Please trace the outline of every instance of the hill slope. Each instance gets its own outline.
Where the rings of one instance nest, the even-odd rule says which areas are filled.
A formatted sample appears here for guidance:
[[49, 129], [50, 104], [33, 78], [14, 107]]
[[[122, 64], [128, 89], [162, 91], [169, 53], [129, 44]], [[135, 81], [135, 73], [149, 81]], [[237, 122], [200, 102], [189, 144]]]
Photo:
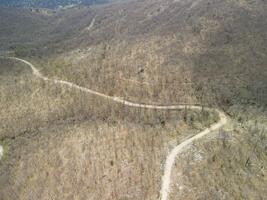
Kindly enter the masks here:
[[85, 5], [89, 5], [107, 3], [111, 1], [109, 0], [1, 0], [0, 3], [0, 5], [4, 6], [21, 7], [27, 8], [31, 7], [40, 8], [55, 8], [67, 6], [78, 5], [82, 4]]
[[[158, 72], [164, 71], [166, 75], [158, 74], [146, 74], [146, 76], [160, 77], [161, 83], [164, 79], [177, 78], [175, 71], [183, 70], [190, 74], [190, 81], [196, 84], [194, 95], [201, 101], [229, 106], [235, 103], [254, 104], [266, 104], [267, 100], [266, 90], [267, 86], [266, 79], [267, 50], [266, 46], [267, 8], [266, 2], [259, 0], [253, 2], [229, 0], [221, 2], [216, 0], [208, 1], [172, 1], [148, 0], [146, 1], [134, 1], [90, 8], [82, 7], [61, 11], [48, 15], [18, 9], [10, 11], [1, 10], [0, 33], [1, 47], [21, 50], [28, 49], [20, 55], [30, 55], [35, 54], [44, 55], [69, 52], [76, 49], [100, 48], [104, 55], [99, 57], [101, 62], [105, 61], [110, 63], [118, 57], [129, 57], [132, 49], [145, 52], [138, 60], [138, 66], [143, 66], [149, 56], [158, 57], [162, 59]], [[131, 70], [120, 60], [117, 67], [124, 66], [124, 70]], [[84, 62], [92, 63], [91, 59]], [[148, 70], [154, 66], [147, 66]], [[169, 80], [168, 87], [172, 84]], [[113, 54], [115, 49], [119, 50]]]
[[[169, 200], [176, 199], [260, 199], [266, 198], [267, 156], [267, 108], [267, 37], [267, 6], [266, 1], [258, 0], [196, 0], [148, 0], [142, 1], [132, 0], [124, 3], [100, 5], [88, 7], [81, 6], [69, 9], [50, 12], [37, 12], [32, 9], [9, 9], [0, 10], [0, 41], [2, 50], [14, 50], [16, 56], [29, 60], [48, 78], [66, 80], [102, 93], [127, 99], [136, 102], [163, 104], [200, 104], [223, 109], [229, 118], [229, 124], [207, 140], [202, 140], [189, 147], [177, 160], [172, 177], [173, 185]], [[138, 199], [153, 200], [159, 197], [162, 164], [165, 160], [168, 149], [192, 136], [196, 130], [208, 126], [206, 114], [188, 113], [188, 109], [181, 113], [157, 113], [139, 109], [134, 111], [82, 93], [51, 85], [37, 80], [26, 73], [26, 78], [2, 75], [2, 83], [0, 97], [4, 122], [1, 133], [9, 139], [4, 140], [4, 154], [3, 164], [5, 172], [0, 178], [0, 194], [8, 199], [43, 199], [47, 198], [64, 199]], [[1, 60], [4, 73], [13, 67], [22, 68], [19, 64]]]

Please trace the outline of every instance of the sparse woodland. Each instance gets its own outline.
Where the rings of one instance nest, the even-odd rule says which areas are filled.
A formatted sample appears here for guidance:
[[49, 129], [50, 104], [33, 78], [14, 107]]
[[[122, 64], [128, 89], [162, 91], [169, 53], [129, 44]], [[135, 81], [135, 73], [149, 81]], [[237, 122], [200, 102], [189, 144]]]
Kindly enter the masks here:
[[[8, 182], [4, 183], [1, 192], [5, 199], [22, 198], [34, 199], [39, 198], [74, 198], [73, 192], [77, 193], [77, 198], [88, 198], [93, 193], [96, 197], [105, 199], [114, 198], [122, 198], [126, 196], [131, 199], [141, 198], [152, 199], [157, 198], [160, 184], [162, 165], [165, 159], [168, 149], [182, 141], [184, 137], [191, 136], [216, 120], [217, 116], [204, 110], [200, 113], [191, 111], [174, 111], [162, 112], [128, 108], [103, 99], [99, 99], [83, 93], [45, 83], [34, 78], [25, 66], [6, 60], [1, 60], [3, 66], [10, 66], [4, 68], [1, 78], [7, 83], [1, 87], [1, 92], [9, 95], [2, 95], [1, 102], [2, 107], [1, 112], [1, 121], [5, 122], [1, 130], [1, 140], [8, 152], [3, 158], [4, 162], [2, 169], [2, 180], [8, 177]], [[74, 184], [78, 186], [73, 190], [67, 189]], [[16, 168], [7, 168], [14, 164]], [[54, 177], [58, 177], [58, 181], [54, 182]], [[28, 188], [20, 188], [26, 184]], [[61, 194], [62, 190], [70, 190]], [[60, 184], [66, 181], [70, 184]], [[125, 188], [128, 192], [125, 195]], [[36, 174], [37, 170], [41, 173]]]
[[[220, 1], [170, 1], [149, 0], [141, 2], [135, 1], [108, 5], [76, 8], [44, 14], [19, 9], [0, 11], [0, 40], [3, 48], [14, 51], [15, 56], [29, 59], [45, 76], [55, 79], [66, 80], [102, 93], [123, 98], [135, 102], [170, 105], [175, 104], [198, 104], [203, 106], [203, 110], [199, 112], [189, 110], [173, 111], [160, 111], [131, 108], [72, 89], [39, 80], [31, 74], [31, 70], [23, 64], [0, 58], [0, 144], [4, 146], [5, 153], [0, 163], [0, 200], [29, 199], [50, 199], [153, 200], [158, 199], [164, 162], [168, 153], [173, 147], [217, 121], [218, 117], [214, 113], [205, 111], [205, 107], [221, 108], [228, 115], [230, 122], [217, 133], [195, 143], [178, 157], [172, 176], [172, 190], [169, 199], [264, 199], [266, 195], [267, 178], [267, 83], [266, 14], [267, 6], [265, 1], [232, 0]], [[95, 20], [89, 31], [85, 28], [91, 25], [92, 20]]]

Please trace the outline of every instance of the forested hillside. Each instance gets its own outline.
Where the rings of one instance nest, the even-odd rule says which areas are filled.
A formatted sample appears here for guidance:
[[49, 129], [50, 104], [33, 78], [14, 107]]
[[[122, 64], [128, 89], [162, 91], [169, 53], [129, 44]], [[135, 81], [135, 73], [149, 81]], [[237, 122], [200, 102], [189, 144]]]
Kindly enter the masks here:
[[[266, 199], [267, 193], [267, 41], [267, 4], [264, 0], [127, 0], [115, 3], [92, 5], [92, 1], [42, 1], [0, 1], [1, 4], [15, 7], [0, 7], [0, 159], [0, 200], [90, 199], [95, 200], [163, 200], [161, 191], [168, 191], [167, 187], [162, 187], [161, 182], [169, 171], [168, 162], [173, 166], [170, 175], [169, 200], [181, 199], [192, 200], [230, 200], [234, 199], [257, 200]], [[68, 9], [42, 9], [29, 7], [59, 8], [57, 7], [86, 2], [92, 6], [68, 6]]]
[[0, 5], [8, 6], [21, 7], [27, 7], [52, 8], [57, 8], [61, 6], [63, 7], [65, 6], [76, 5], [80, 4], [87, 5], [98, 4], [110, 2], [110, 0], [1, 0], [0, 3]]

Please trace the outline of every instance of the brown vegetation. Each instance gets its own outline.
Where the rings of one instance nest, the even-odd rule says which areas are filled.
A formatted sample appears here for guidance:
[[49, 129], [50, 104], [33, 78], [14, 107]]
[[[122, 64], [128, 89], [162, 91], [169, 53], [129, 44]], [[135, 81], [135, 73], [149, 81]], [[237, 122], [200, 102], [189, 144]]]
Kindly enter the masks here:
[[1, 99], [1, 121], [4, 122], [0, 132], [1, 142], [4, 146], [5, 153], [1, 167], [0, 188], [1, 198], [6, 200], [13, 199], [45, 199], [49, 198], [62, 199], [79, 199], [91, 197], [105, 199], [118, 199], [122, 198], [135, 199], [154, 199], [158, 197], [163, 164], [169, 148], [177, 144], [186, 137], [191, 136], [215, 120], [217, 118], [212, 113], [187, 111], [174, 111], [162, 112], [128, 108], [108, 101], [62, 87], [36, 80], [26, 66], [4, 59], [1, 63], [1, 81], [6, 84], [1, 85], [1, 93], [4, 94]]
[[231, 107], [232, 123], [228, 124], [224, 131], [220, 131], [219, 134], [205, 142], [198, 142], [186, 152], [177, 159], [175, 170], [173, 172], [173, 180], [174, 184], [172, 193], [169, 199], [247, 199], [264, 199], [267, 195], [266, 189], [267, 183], [266, 174], [267, 176], [267, 156], [266, 152], [267, 144], [267, 128], [266, 124], [267, 120], [267, 116], [266, 109], [258, 109], [254, 107], [249, 107], [242, 111], [237, 106]]
[[[261, 0], [251, 1], [246, 0], [176, 1], [145, 0], [87, 8], [81, 7], [46, 15], [17, 9], [11, 10], [0, 9], [0, 36], [1, 48], [15, 50], [16, 56], [26, 57], [48, 77], [70, 81], [106, 94], [118, 96], [138, 102], [165, 104], [195, 103], [223, 108], [233, 122], [211, 140], [196, 143], [177, 159], [177, 165], [173, 175], [174, 188], [170, 199], [263, 199], [266, 195], [266, 128], [267, 81], [266, 17], [267, 3]], [[187, 111], [159, 112], [137, 109], [132, 109], [74, 90], [44, 82], [32, 77], [28, 68], [20, 64], [1, 59], [0, 74], [0, 138], [6, 151], [0, 167], [0, 199], [89, 199], [158, 199], [162, 164], [166, 157], [167, 150], [182, 140], [207, 126], [217, 118], [211, 113], [199, 113]], [[94, 22], [90, 30], [86, 30], [94, 18]]]

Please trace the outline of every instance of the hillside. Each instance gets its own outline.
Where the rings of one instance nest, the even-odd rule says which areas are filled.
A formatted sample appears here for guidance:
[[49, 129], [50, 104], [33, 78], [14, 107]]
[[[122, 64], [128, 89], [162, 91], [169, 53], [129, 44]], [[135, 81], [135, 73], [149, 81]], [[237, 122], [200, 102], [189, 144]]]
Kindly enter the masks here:
[[110, 0], [1, 0], [0, 3], [1, 6], [17, 7], [30, 8], [48, 8], [52, 9], [69, 6], [82, 5], [90, 5], [106, 3], [110, 2]]
[[[150, 44], [149, 48], [154, 57], [160, 57], [164, 60], [159, 71], [163, 70], [168, 73], [182, 68], [191, 73], [190, 82], [201, 83], [197, 89], [200, 96], [203, 92], [213, 93], [213, 99], [218, 102], [233, 104], [233, 101], [253, 104], [266, 102], [266, 95], [262, 93], [266, 88], [266, 71], [264, 67], [266, 63], [266, 13], [266, 3], [260, 0], [252, 2], [245, 1], [241, 3], [231, 0], [223, 2], [219, 1], [200, 1], [193, 3], [194, 1], [150, 1], [141, 2], [131, 1], [132, 2], [89, 8], [83, 7], [58, 12], [48, 15], [18, 9], [10, 10], [2, 9], [0, 13], [1, 17], [0, 32], [1, 48], [22, 50], [22, 55], [33, 54], [40, 56], [49, 54], [70, 52], [76, 49], [100, 48], [105, 44], [109, 49], [102, 50], [106, 58], [100, 61], [112, 59], [110, 53], [119, 48], [127, 48], [127, 51], [116, 52], [121, 57], [128, 57], [131, 49], [135, 48], [139, 51], [147, 51], [147, 46], [142, 45], [143, 43]], [[213, 88], [207, 88], [203, 83], [211, 80]], [[223, 89], [233, 85], [237, 86], [228, 91]], [[145, 58], [141, 58], [138, 64], [142, 66]], [[94, 22], [89, 31], [90, 23]], [[213, 90], [220, 91], [218, 95]], [[251, 78], [256, 76], [257, 79]]]
[[[209, 134], [185, 146], [182, 152], [176, 156], [172, 167], [170, 191], [168, 199], [208, 200], [241, 199], [256, 200], [265, 199], [267, 184], [267, 48], [267, 2], [260, 0], [180, 0], [129, 0], [111, 4], [83, 5], [67, 9], [52, 10], [26, 8], [35, 6], [50, 7], [49, 4], [29, 4], [24, 8], [0, 7], [0, 54], [10, 51], [12, 56], [23, 59], [30, 64], [6, 57], [0, 58], [0, 143], [4, 150], [3, 156], [0, 160], [0, 200], [26, 199], [35, 200], [57, 199], [146, 200], [161, 199], [161, 183], [167, 158], [175, 148], [206, 130]], [[227, 123], [218, 128], [221, 116], [215, 113], [217, 109], [227, 116]], [[184, 109], [162, 109], [162, 105], [170, 106], [179, 105]], [[192, 109], [189, 105], [200, 105], [199, 110]], [[140, 108], [127, 105], [128, 100], [130, 105], [142, 105]], [[31, 69], [31, 65], [38, 69], [38, 73]], [[206, 129], [215, 124], [216, 129]], [[155, 105], [160, 109], [152, 109]]]
[[[241, 3], [233, 0], [223, 1], [200, 1], [196, 3], [192, 1], [154, 1], [132, 2], [97, 7], [69, 10], [63, 13], [58, 13], [54, 17], [61, 20], [45, 34], [50, 36], [57, 32], [59, 37], [53, 36], [48, 40], [52, 43], [46, 46], [49, 53], [56, 51], [64, 57], [66, 52], [79, 51], [80, 56], [72, 58], [79, 63], [74, 69], [78, 71], [87, 69], [89, 62], [91, 66], [98, 63], [97, 67], [106, 68], [106, 64], [113, 66], [111, 71], [121, 70], [126, 76], [136, 79], [141, 79], [145, 82], [155, 82], [157, 90], [151, 97], [157, 98], [163, 86], [158, 84], [164, 84], [165, 91], [172, 93], [174, 89], [178, 94], [181, 88], [175, 86], [171, 80], [178, 82], [191, 82], [195, 93], [191, 97], [207, 103], [228, 106], [235, 104], [265, 105], [267, 101], [266, 90], [266, 72], [265, 68], [267, 61], [266, 56], [266, 3], [260, 0], [252, 2], [245, 1]], [[139, 68], [147, 68], [141, 77], [136, 76], [135, 71]], [[92, 56], [87, 57], [79, 61], [78, 57], [86, 56], [90, 47]], [[73, 77], [73, 71], [68, 75], [74, 80], [82, 80], [77, 77]], [[180, 100], [173, 98], [172, 104]], [[66, 74], [69, 68], [62, 68]], [[117, 58], [125, 58], [125, 62], [122, 60]], [[69, 24], [76, 24], [70, 27]], [[66, 63], [72, 66], [73, 63]]]

